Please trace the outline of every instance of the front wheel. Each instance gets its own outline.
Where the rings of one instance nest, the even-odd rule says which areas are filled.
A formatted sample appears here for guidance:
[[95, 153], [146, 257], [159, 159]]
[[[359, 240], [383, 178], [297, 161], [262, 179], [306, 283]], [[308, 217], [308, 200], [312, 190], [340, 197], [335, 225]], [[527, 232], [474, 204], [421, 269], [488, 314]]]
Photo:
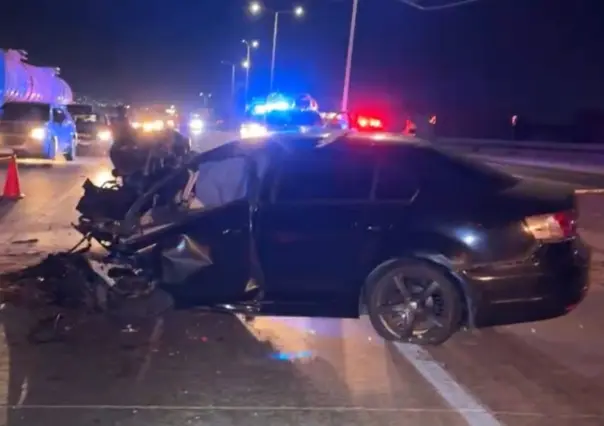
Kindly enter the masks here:
[[56, 159], [59, 152], [59, 145], [58, 140], [56, 137], [52, 137], [52, 138], [43, 151], [43, 157], [50, 160], [54, 160]]
[[423, 345], [439, 345], [449, 339], [459, 328], [461, 322], [463, 307], [462, 297], [457, 285], [441, 268], [428, 262], [414, 259], [400, 259], [372, 282], [368, 283], [366, 290], [366, 301], [370, 320], [377, 333], [386, 340], [413, 343]]

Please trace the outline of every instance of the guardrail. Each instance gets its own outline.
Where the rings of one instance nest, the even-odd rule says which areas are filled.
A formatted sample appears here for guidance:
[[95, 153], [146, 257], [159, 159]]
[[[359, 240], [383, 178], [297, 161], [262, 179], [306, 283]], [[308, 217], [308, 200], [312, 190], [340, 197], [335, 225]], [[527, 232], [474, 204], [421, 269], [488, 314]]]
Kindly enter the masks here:
[[[527, 165], [544, 166], [580, 171], [604, 173], [604, 144], [583, 144], [529, 141], [520, 141], [485, 139], [449, 138], [439, 138], [434, 143], [446, 149], [465, 154], [496, 158], [502, 162], [519, 163]], [[200, 138], [198, 143], [206, 149], [208, 149], [239, 137], [237, 132], [210, 131]]]
[[496, 159], [500, 162], [521, 164], [529, 166], [543, 166], [553, 168], [572, 170], [577, 172], [604, 173], [604, 144], [581, 144], [546, 142], [520, 141], [442, 138], [435, 141], [435, 144], [459, 153]]
[[527, 150], [545, 151], [561, 153], [561, 152], [570, 153], [595, 153], [604, 154], [604, 144], [584, 144], [566, 143], [546, 142], [524, 141], [499, 140], [489, 139], [450, 138], [449, 138], [438, 138], [435, 143], [441, 143], [449, 145], [464, 146], [478, 150], [483, 149], [499, 149], [518, 150], [522, 151]]
[[[499, 149], [519, 151], [533, 150], [554, 152], [559, 153], [595, 153], [604, 154], [604, 144], [585, 144], [532, 141], [516, 141], [508, 140], [486, 139], [454, 138], [439, 138], [434, 142], [452, 146], [465, 147], [479, 151], [487, 149]], [[238, 132], [209, 131], [204, 138], [210, 137], [226, 138], [238, 138]]]

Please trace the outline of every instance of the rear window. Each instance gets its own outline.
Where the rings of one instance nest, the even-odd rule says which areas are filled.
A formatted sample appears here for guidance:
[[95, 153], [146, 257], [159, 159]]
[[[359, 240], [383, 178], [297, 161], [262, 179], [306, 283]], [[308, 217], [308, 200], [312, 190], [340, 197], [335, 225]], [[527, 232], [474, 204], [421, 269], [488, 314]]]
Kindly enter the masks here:
[[432, 148], [423, 148], [427, 153], [427, 160], [432, 163], [433, 168], [442, 167], [443, 175], [441, 179], [449, 183], [447, 186], [451, 186], [456, 182], [463, 183], [478, 189], [495, 190], [503, 190], [516, 184], [519, 180], [513, 176], [488, 165], [480, 161]]
[[419, 184], [415, 173], [402, 165], [400, 161], [385, 158], [380, 163], [378, 178], [375, 190], [375, 199], [383, 201], [411, 201], [419, 188]]
[[90, 105], [68, 105], [67, 108], [68, 112], [74, 117], [78, 115], [92, 115], [94, 110], [92, 106]]
[[73, 118], [77, 124], [91, 123], [96, 124], [105, 124], [104, 121], [103, 117], [100, 115], [95, 113], [91, 114], [75, 114], [71, 113]]
[[11, 103], [6, 103], [0, 110], [0, 119], [6, 121], [31, 121], [44, 122], [50, 120], [50, 105], [46, 104]]
[[380, 161], [380, 168], [378, 182], [376, 186], [376, 199], [395, 200], [408, 199], [413, 196], [417, 189], [426, 190], [439, 195], [449, 194], [456, 196], [473, 191], [487, 192], [502, 190], [517, 184], [516, 178], [478, 161], [448, 153], [432, 147], [414, 146], [406, 146], [385, 150]]

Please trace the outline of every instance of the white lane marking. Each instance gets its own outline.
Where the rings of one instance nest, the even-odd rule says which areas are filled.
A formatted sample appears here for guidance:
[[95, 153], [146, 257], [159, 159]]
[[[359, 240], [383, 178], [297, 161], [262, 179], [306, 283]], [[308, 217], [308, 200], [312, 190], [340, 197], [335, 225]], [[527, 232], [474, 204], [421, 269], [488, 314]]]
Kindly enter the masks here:
[[25, 378], [21, 386], [21, 389], [19, 398], [17, 404], [17, 406], [22, 406], [25, 402], [27, 398], [29, 389], [29, 382], [28, 377], [25, 377]]
[[[10, 397], [13, 389], [11, 387], [11, 373], [11, 366], [11, 352], [6, 338], [5, 327], [3, 323], [0, 323], [0, 400], [0, 404], [8, 404], [12, 401]], [[0, 410], [0, 425], [5, 425], [9, 424], [9, 415], [6, 407], [2, 407]], [[0, 310], [5, 310], [5, 304], [0, 305]]]
[[[208, 405], [113, 405], [101, 404], [97, 405], [89, 404], [68, 404], [64, 405], [28, 404], [20, 406], [0, 404], [0, 408], [16, 410], [93, 410], [161, 411], [236, 412], [254, 411], [259, 412], [327, 412], [340, 413], [363, 412], [388, 413], [414, 413], [447, 414], [454, 413], [453, 409], [439, 408], [380, 407], [350, 406], [234, 406]], [[536, 412], [510, 411], [497, 411], [493, 413], [503, 416], [531, 418], [556, 419], [604, 419], [604, 416], [596, 414], [552, 414]], [[468, 409], [461, 412], [470, 413], [476, 412]]]
[[435, 361], [427, 351], [416, 345], [399, 343], [394, 344], [398, 351], [423, 377], [426, 381], [430, 383], [444, 400], [448, 403], [450, 407], [456, 411], [462, 416], [469, 426], [503, 426], [503, 424], [486, 408], [475, 398], [453, 379], [451, 375]]
[[578, 194], [599, 194], [604, 193], [604, 188], [584, 188], [582, 189], [575, 189], [575, 193]]
[[573, 187], [573, 185], [567, 182], [541, 177], [537, 177], [533, 176], [518, 174], [511, 174], [515, 177], [521, 179], [525, 181], [537, 181], [551, 183], [555, 184], [559, 186], [564, 186]]
[[164, 320], [162, 316], [156, 319], [149, 341], [149, 345], [143, 362], [140, 368], [136, 377], [136, 381], [139, 382], [143, 381], [145, 379], [150, 368], [153, 355], [158, 349], [160, 344], [160, 340], [163, 334], [164, 326]]

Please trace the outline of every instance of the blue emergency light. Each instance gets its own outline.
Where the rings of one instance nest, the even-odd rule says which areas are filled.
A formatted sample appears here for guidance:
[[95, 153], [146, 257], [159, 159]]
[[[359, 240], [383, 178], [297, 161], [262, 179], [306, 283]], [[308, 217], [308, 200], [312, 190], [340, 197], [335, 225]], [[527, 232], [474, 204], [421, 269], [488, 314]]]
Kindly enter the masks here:
[[258, 102], [248, 105], [248, 109], [252, 115], [264, 115], [268, 113], [278, 111], [301, 110], [318, 110], [318, 106], [315, 100], [308, 95], [302, 95], [295, 97], [287, 96], [277, 92], [269, 94], [266, 98]]
[[263, 115], [270, 112], [277, 111], [285, 111], [289, 110], [293, 108], [293, 104], [287, 101], [281, 100], [282, 101], [269, 102], [262, 104], [257, 104], [252, 107], [252, 114], [257, 115]]

